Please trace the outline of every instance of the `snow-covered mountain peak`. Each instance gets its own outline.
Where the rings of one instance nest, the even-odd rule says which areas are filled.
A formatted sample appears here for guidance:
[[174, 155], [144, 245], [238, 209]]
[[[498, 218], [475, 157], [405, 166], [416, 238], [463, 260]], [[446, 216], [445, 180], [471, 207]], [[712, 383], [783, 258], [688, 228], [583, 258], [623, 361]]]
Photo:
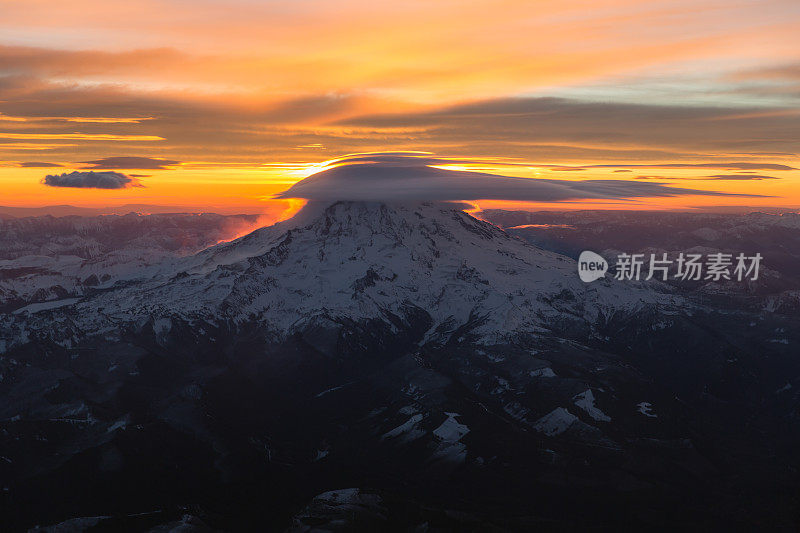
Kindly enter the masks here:
[[603, 314], [620, 310], [630, 311], [645, 303], [656, 303], [658, 295], [650, 291], [613, 283], [582, 284], [577, 275], [574, 260], [535, 247], [448, 204], [392, 204], [365, 202], [337, 202], [329, 205], [313, 204], [302, 210], [296, 217], [204, 251], [190, 258], [163, 264], [156, 276], [102, 293], [80, 303], [80, 319], [93, 323], [81, 325], [89, 330], [101, 327], [95, 308], [118, 322], [140, 323], [144, 320], [175, 317], [189, 321], [241, 323], [255, 321], [282, 336], [320, 322], [356, 322], [404, 316], [411, 308], [427, 316], [433, 331], [448, 332], [468, 324], [473, 332], [496, 340], [523, 332], [532, 332], [553, 321], [575, 320], [589, 326]]
[[371, 235], [379, 235], [404, 242], [413, 235], [434, 235], [443, 240], [453, 239], [453, 233], [446, 230], [446, 226], [456, 222], [464, 227], [472, 227], [472, 231], [487, 238], [492, 235], [496, 238], [508, 239], [509, 235], [491, 224], [477, 220], [463, 212], [456, 203], [394, 203], [347, 201], [333, 202], [310, 202], [291, 218], [273, 225], [261, 228], [238, 239], [209, 248], [186, 261], [190, 268], [212, 269], [224, 264], [231, 264], [247, 258], [265, 254], [287, 235], [299, 232], [311, 232], [328, 244], [342, 244], [342, 239], [361, 239]]

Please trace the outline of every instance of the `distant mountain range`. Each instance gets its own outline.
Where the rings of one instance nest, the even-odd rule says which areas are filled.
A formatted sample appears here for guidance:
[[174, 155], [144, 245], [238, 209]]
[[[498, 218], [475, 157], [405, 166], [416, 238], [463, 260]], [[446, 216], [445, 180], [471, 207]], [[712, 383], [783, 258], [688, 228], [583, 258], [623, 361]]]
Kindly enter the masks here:
[[56, 205], [36, 207], [24, 207], [0, 206], [0, 219], [6, 218], [33, 217], [50, 215], [54, 217], [75, 216], [94, 216], [106, 214], [124, 215], [130, 213], [142, 213], [146, 214], [165, 213], [197, 213], [201, 212], [223, 214], [263, 214], [267, 210], [264, 206], [232, 207], [209, 206], [202, 208], [191, 206], [169, 206], [145, 204], [124, 204], [124, 205], [93, 208], [95, 207], [79, 207], [68, 205]]
[[744, 283], [733, 281], [668, 282], [675, 288], [696, 298], [723, 300], [718, 303], [723, 306], [795, 313], [800, 307], [800, 213], [771, 214], [763, 213], [738, 214], [610, 211], [551, 212], [536, 212], [489, 210], [482, 213], [483, 217], [532, 244], [576, 258], [582, 250], [590, 249], [602, 254], [611, 262], [619, 253], [667, 254], [673, 258], [680, 252], [706, 254], [720, 252], [736, 255], [742, 253], [749, 255], [760, 253], [765, 259], [758, 280]]

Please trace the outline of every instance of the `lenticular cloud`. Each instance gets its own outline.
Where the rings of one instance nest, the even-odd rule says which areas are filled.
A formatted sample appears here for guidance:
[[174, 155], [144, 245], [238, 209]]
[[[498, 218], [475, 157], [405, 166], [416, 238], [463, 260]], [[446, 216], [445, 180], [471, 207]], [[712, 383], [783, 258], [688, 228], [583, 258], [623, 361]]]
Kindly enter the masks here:
[[541, 202], [553, 202], [588, 199], [621, 200], [643, 197], [663, 197], [683, 195], [726, 196], [754, 196], [748, 195], [673, 187], [660, 183], [647, 183], [622, 180], [588, 180], [576, 181], [514, 177], [478, 172], [441, 169], [429, 165], [440, 165], [453, 162], [430, 157], [392, 153], [355, 156], [339, 160], [336, 167], [314, 174], [274, 197], [280, 199], [297, 198], [322, 201], [351, 200], [360, 201], [447, 201], [498, 200]]

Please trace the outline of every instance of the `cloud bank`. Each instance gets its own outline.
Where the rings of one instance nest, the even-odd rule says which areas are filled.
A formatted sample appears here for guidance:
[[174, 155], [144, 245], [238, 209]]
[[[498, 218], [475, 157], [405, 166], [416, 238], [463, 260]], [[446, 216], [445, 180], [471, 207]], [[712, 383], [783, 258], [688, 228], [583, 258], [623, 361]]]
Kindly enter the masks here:
[[[778, 170], [782, 171], [797, 170], [797, 168], [786, 165], [769, 163], [729, 162], [715, 162], [713, 163], [663, 163], [641, 164], [628, 164], [624, 163], [614, 164], [590, 165], [579, 167], [572, 167], [553, 165], [547, 167], [553, 170], [569, 171], [574, 170], [585, 170], [591, 168], [619, 168], [630, 169], [634, 168], [657, 169], [713, 169], [736, 170], [750, 171], [751, 170]], [[614, 170], [614, 172], [623, 172], [626, 170]]]
[[715, 180], [773, 180], [782, 179], [777, 177], [765, 175], [749, 174], [716, 174], [704, 179]]
[[61, 167], [62, 165], [54, 163], [44, 162], [21, 162], [18, 167], [25, 168], [42, 168]]
[[81, 162], [92, 166], [85, 168], [92, 169], [149, 169], [147, 170], [166, 169], [170, 166], [180, 164], [180, 161], [145, 157], [129, 157], [117, 156], [115, 157], [108, 157], [96, 160]]
[[106, 189], [122, 189], [142, 186], [136, 179], [117, 172], [99, 172], [89, 171], [87, 172], [76, 171], [69, 173], [63, 173], [59, 175], [48, 175], [41, 181], [44, 185], [52, 187], [83, 188]]
[[672, 187], [660, 183], [636, 182], [621, 180], [591, 180], [575, 181], [514, 177], [478, 172], [448, 170], [429, 166], [436, 158], [393, 153], [359, 155], [338, 161], [338, 166], [315, 174], [295, 184], [285, 191], [276, 195], [277, 199], [298, 198], [321, 201], [351, 200], [364, 201], [449, 201], [498, 200], [540, 202], [555, 202], [579, 200], [625, 200], [642, 197], [666, 197], [684, 195], [725, 196], [758, 196]]

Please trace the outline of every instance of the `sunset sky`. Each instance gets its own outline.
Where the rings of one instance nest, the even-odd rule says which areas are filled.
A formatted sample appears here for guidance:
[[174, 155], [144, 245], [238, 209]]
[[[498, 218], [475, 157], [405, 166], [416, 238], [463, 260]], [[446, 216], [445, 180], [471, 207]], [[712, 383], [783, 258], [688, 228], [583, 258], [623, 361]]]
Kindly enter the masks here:
[[[280, 212], [293, 201], [271, 198], [334, 159], [355, 153], [415, 151], [437, 157], [439, 167], [522, 177], [567, 180], [607, 179], [667, 184], [688, 189], [734, 193], [741, 196], [680, 195], [599, 202], [560, 202], [550, 207], [674, 208], [727, 206], [800, 207], [800, 3], [796, 0], [731, 0], [411, 1], [395, 2], [308, 0], [282, 1], [230, 0], [94, 1], [0, 0], [0, 206], [154, 204], [211, 211]], [[131, 180], [117, 188], [79, 188], [45, 176], [91, 169], [118, 172]], [[483, 207], [520, 204], [510, 198], [477, 203]]]

